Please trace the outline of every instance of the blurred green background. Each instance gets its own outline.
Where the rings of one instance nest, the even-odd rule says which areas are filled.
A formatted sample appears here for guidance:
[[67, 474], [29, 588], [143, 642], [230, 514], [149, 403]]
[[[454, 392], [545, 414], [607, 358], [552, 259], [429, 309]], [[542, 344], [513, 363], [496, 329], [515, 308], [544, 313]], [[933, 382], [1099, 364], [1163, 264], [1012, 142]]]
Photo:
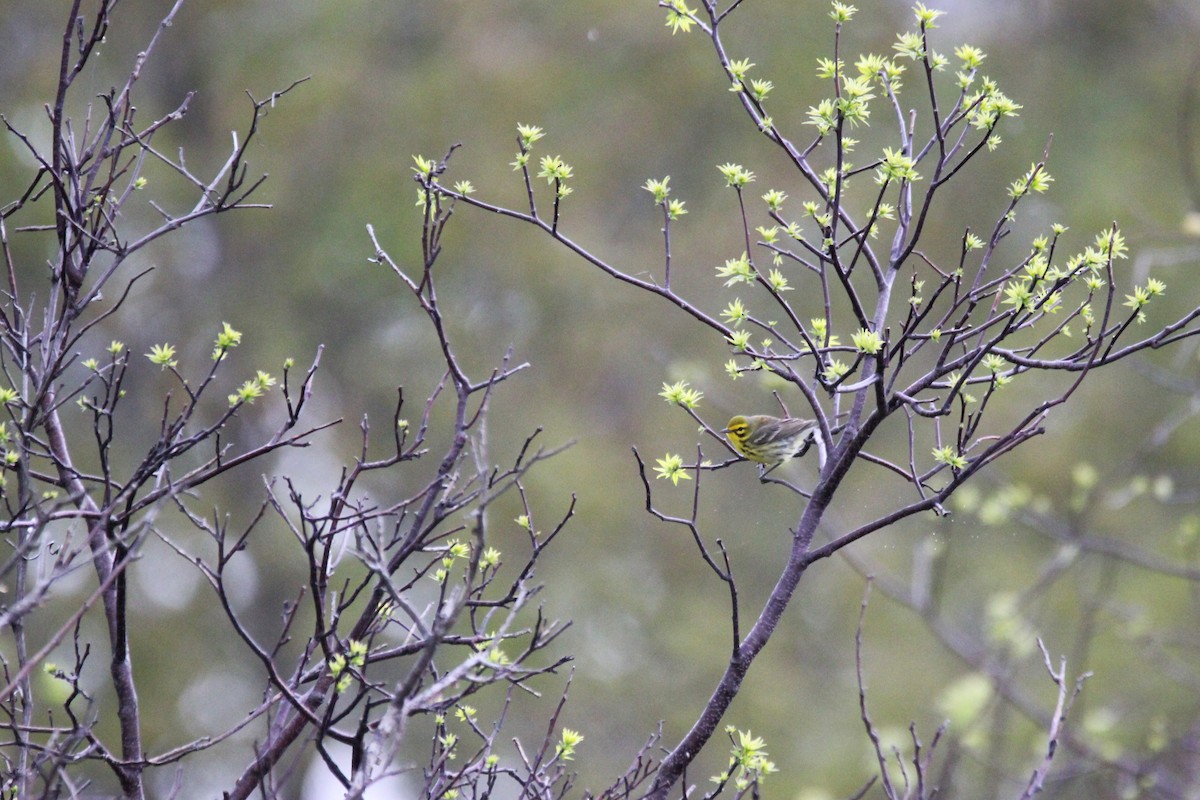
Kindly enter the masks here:
[[[641, 184], [665, 175], [690, 212], [674, 229], [674, 270], [682, 290], [714, 312], [727, 300], [712, 269], [743, 250], [734, 201], [714, 166], [732, 160], [756, 172], [751, 199], [773, 187], [806, 199], [802, 184], [749, 124], [701, 34], [672, 36], [654, 2], [197, 0], [185, 6], [147, 67], [138, 104], [144, 121], [163, 115], [195, 89], [189, 115], [156, 141], [169, 153], [182, 146], [196, 174], [214, 171], [249, 118], [249, 101], [313, 76], [272, 108], [252, 149], [251, 169], [271, 176], [258, 198], [274, 208], [212, 217], [147, 250], [137, 265], [155, 267], [105, 333], [140, 354], [162, 340], [180, 343], [181, 363], [200, 371], [222, 320], [245, 333], [238, 370], [273, 369], [289, 355], [303, 365], [324, 345], [312, 420], [344, 416], [341, 428], [219, 487], [203, 504], [229, 509], [234, 529], [258, 507], [260, 473], [291, 475], [310, 495], [327, 494], [340, 467], [355, 457], [362, 414], [384, 430], [401, 384], [413, 418], [441, 372], [429, 330], [397, 279], [369, 259], [368, 223], [398, 263], [416, 272], [420, 257], [411, 154], [439, 157], [456, 142], [449, 179], [471, 179], [483, 199], [520, 208], [524, 191], [511, 167], [518, 121], [548, 129], [535, 154], [560, 154], [576, 170], [561, 229], [624, 272], [659, 274], [662, 220]], [[1187, 419], [1197, 384], [1195, 348], [1189, 344], [1102, 372], [1048, 422], [1048, 432], [983, 477], [966, 505], [948, 519], [916, 518], [855, 545], [851, 557], [814, 566], [727, 721], [764, 737], [779, 768], [769, 791], [810, 800], [848, 795], [874, 772], [854, 689], [854, 626], [868, 570], [902, 585], [929, 570], [944, 624], [979, 638], [995, 619], [1026, 625], [1075, 671], [1094, 670], [1073, 717], [1098, 751], [1142, 756], [1156, 731], [1176, 743], [1197, 720], [1196, 596], [1187, 582], [1062, 548], [1050, 531], [1111, 537], [1179, 564], [1195, 564], [1198, 424]], [[723, 343], [669, 306], [608, 279], [523, 225], [460, 207], [448, 230], [437, 278], [461, 356], [480, 378], [511, 348], [533, 368], [504, 386], [494, 405], [489, 458], [502, 465], [537, 425], [548, 443], [577, 442], [528, 481], [543, 529], [551, 528], [576, 492], [578, 513], [539, 570], [548, 615], [575, 621], [560, 647], [578, 655], [570, 702], [561, 722], [587, 735], [576, 760], [582, 786], [598, 792], [623, 769], [660, 719], [671, 746], [691, 723], [724, 666], [730, 642], [727, 591], [703, 565], [687, 533], [649, 518], [630, 447], [650, 458], [696, 448], [695, 424], [656, 396], [663, 382], [685, 379], [706, 393], [700, 413], [718, 428], [732, 413], [772, 411], [769, 389], [754, 379], [728, 381]], [[1180, 121], [1200, 116], [1186, 100], [1197, 65], [1200, 7], [1192, 1], [954, 2], [930, 4], [945, 11], [933, 41], [944, 54], [967, 42], [989, 54], [982, 70], [1024, 109], [999, 131], [1004, 143], [949, 187], [925, 234], [931, 256], [953, 254], [966, 226], [985, 232], [1006, 205], [1006, 186], [1039, 159], [1051, 133], [1052, 191], [1025, 204], [1004, 257], [1020, 259], [1030, 237], [1061, 221], [1072, 253], [1117, 219], [1135, 253], [1123, 268], [1139, 284], [1150, 270], [1169, 287], [1149, 322], [1159, 326], [1196, 303], [1200, 247], [1184, 225], [1198, 187], [1187, 185]], [[159, 751], [237, 720], [261, 692], [261, 671], [232, 639], [207, 586], [161, 546], [133, 576], [143, 626], [135, 642], [149, 745]], [[865, 656], [875, 723], [893, 733], [916, 721], [926, 742], [951, 709], [939, 703], [947, 686], [972, 672], [912, 613], [877, 590], [867, 617]], [[832, 54], [828, 2], [754, 0], [730, 19], [725, 45], [775, 84], [773, 117], [800, 142], [805, 111], [825, 96], [814, 62]], [[754, 618], [785, 559], [799, 506], [744, 465], [705, 479], [701, 510], [705, 537], [726, 541], [741, 590], [743, 629]], [[17, 128], [45, 137], [43, 104], [52, 98], [64, 4], [11, 0], [0, 12], [0, 110]], [[1039, 759], [1039, 732], [1012, 711], [947, 747], [961, 770], [958, 796], [1010, 796]], [[243, 607], [269, 631], [305, 573], [295, 542], [277, 531], [246, 560]], [[98, 94], [126, 71], [168, 4], [127, 0], [86, 83]], [[843, 57], [889, 52], [896, 33], [914, 27], [908, 2], [863, 1], [843, 40]], [[823, 535], [844, 531], [908, 495], [861, 469], [842, 489]], [[1044, 714], [1053, 708], [1053, 689], [1027, 636], [1003, 667]], [[214, 793], [248, 759], [233, 746], [214, 750], [185, 773], [189, 797]], [[1121, 797], [1111, 771], [1066, 775], [1054, 797]], [[30, 175], [30, 159], [11, 135], [0, 155], [0, 183], [14, 196]], [[145, 369], [130, 419], [155, 420], [166, 383]], [[147, 194], [177, 210], [193, 201], [163, 170], [151, 170]], [[725, 765], [719, 741], [688, 778], [701, 784]], [[684, 512], [690, 487], [654, 486], [664, 509]], [[531, 721], [545, 719], [562, 684], [545, 683], [546, 699], [524, 705]], [[862, 138], [886, 143], [890, 119], [880, 104]], [[929, 121], [911, 68], [904, 100]], [[1073, 561], [1066, 577], [1046, 572], [1054, 554]], [[810, 483], [812, 464], [788, 466], [788, 476]], [[539, 738], [542, 723], [518, 721], [515, 730]], [[1006, 417], [1035, 402], [1013, 395]], [[332, 791], [311, 777], [307, 797]]]

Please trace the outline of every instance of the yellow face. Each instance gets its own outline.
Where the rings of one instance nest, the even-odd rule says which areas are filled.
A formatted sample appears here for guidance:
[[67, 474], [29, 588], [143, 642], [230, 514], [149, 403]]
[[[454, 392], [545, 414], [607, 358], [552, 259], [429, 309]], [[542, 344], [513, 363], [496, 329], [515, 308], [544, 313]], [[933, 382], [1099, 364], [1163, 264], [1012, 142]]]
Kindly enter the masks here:
[[740, 415], [732, 417], [723, 432], [727, 434], [734, 445], [740, 450], [740, 446], [750, 436], [750, 424], [746, 417]]

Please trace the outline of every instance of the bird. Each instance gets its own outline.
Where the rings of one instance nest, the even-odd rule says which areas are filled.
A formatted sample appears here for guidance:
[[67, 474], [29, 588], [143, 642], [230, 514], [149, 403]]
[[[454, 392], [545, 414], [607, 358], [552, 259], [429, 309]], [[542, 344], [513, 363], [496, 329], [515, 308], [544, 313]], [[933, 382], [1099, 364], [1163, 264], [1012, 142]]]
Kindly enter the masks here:
[[803, 456], [814, 442], [817, 444], [819, 465], [823, 468], [825, 461], [825, 448], [819, 432], [819, 426], [816, 420], [794, 417], [781, 418], [768, 415], [738, 415], [731, 418], [723, 431], [733, 448], [744, 457], [760, 464], [763, 475], [790, 458]]

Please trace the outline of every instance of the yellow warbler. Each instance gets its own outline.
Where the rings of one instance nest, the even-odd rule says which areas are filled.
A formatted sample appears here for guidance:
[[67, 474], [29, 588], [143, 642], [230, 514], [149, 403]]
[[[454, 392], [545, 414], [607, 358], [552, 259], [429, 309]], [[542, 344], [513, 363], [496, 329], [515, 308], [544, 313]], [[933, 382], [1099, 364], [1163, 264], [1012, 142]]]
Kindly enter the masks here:
[[745, 457], [761, 464], [769, 471], [790, 458], [802, 456], [813, 443], [817, 443], [821, 465], [824, 465], [824, 448], [820, 440], [819, 427], [816, 421], [802, 418], [782, 418], [765, 415], [738, 416], [732, 417], [723, 432], [736, 451]]

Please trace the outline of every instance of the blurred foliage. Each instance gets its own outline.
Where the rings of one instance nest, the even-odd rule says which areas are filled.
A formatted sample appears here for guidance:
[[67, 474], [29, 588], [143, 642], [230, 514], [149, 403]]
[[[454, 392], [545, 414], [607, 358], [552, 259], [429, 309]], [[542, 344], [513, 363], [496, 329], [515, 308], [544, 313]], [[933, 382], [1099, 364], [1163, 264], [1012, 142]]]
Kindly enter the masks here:
[[[145, 74], [139, 112], [154, 118], [197, 91], [186, 119], [167, 134], [200, 172], [227, 157], [231, 129], [249, 121], [249, 102], [311, 74], [313, 78], [271, 110], [251, 163], [265, 174], [273, 209], [222, 216], [167, 239], [142, 261], [153, 269], [109, 327], [138, 354], [165, 340], [180, 344], [181, 363], [202, 364], [223, 319], [246, 333], [239, 356], [252, 366], [307, 359], [324, 344], [317, 405], [346, 423], [312, 449], [284, 456], [274, 468], [314, 491], [356, 453], [361, 415], [386, 426], [398, 387], [422, 399], [439, 377], [427, 354], [432, 341], [388, 272], [369, 264], [368, 222], [398, 259], [419, 258], [410, 154], [439, 157], [457, 141], [451, 176], [471, 179], [482, 194], [519, 207], [523, 192], [511, 168], [517, 121], [547, 128], [540, 153], [561, 153], [577, 174], [562, 226], [571, 237], [631, 271], [661, 263], [660, 222], [642, 182], [667, 174], [691, 213], [675, 229], [674, 258], [682, 289], [719, 306], [713, 267], [742, 250], [732, 197], [713, 166], [734, 160], [759, 174], [754, 189], [801, 189], [746, 121], [703, 39], [670, 34], [653, 2], [524, 0], [520, 3], [212, 0], [188, 4]], [[1175, 563], [1196, 565], [1199, 424], [1186, 418], [1197, 392], [1196, 346], [1187, 343], [1135, 368], [1126, 365], [1096, 376], [1068, 409], [1051, 415], [1046, 436], [1019, 450], [945, 520], [918, 519], [856, 544], [852, 558], [818, 565], [804, 579], [785, 627], [756, 664], [729, 721], [764, 737], [779, 771], [768, 784], [780, 796], [846, 795], [873, 771], [854, 689], [853, 628], [863, 590], [862, 565], [906, 584], [916, 570], [930, 570], [941, 619], [978, 634], [999, 601], [1077, 671], [1093, 670], [1072, 721], [1094, 726], [1093, 742], [1144, 754], [1157, 731], [1178, 739], [1197, 716], [1196, 585], [1084, 552], [1066, 555], [1056, 527], [1138, 544]], [[693, 449], [695, 428], [655, 396], [662, 382], [685, 378], [706, 393], [700, 412], [718, 423], [732, 413], [773, 411], [768, 389], [751, 379], [732, 383], [723, 375], [724, 347], [663, 305], [600, 276], [521, 226], [461, 208], [447, 233], [440, 292], [468, 367], [485, 370], [509, 348], [534, 367], [495, 398], [492, 450], [506, 454], [539, 425], [550, 443], [576, 439], [575, 446], [529, 479], [530, 490], [551, 507], [580, 496], [567, 537], [543, 564], [549, 610], [575, 619], [565, 643], [579, 659], [563, 724], [586, 734], [576, 758], [583, 786], [601, 789], [663, 718], [668, 745], [686, 731], [729, 653], [727, 597], [683, 533], [648, 518], [630, 447], [647, 454]], [[948, 12], [936, 34], [945, 52], [966, 41], [988, 52], [984, 68], [1024, 110], [999, 151], [975, 164], [931, 221], [930, 252], [956, 250], [964, 225], [980, 230], [1004, 207], [1006, 185], [1040, 157], [1050, 133], [1054, 189], [1020, 220], [1031, 234], [1062, 221], [1076, 250], [1116, 218], [1134, 249], [1137, 280], [1151, 267], [1170, 289], [1157, 323], [1196, 297], [1200, 244], [1181, 233], [1188, 207], [1179, 131], [1181, 116], [1200, 126], [1200, 109], [1181, 106], [1200, 34], [1200, 10], [1191, 0], [973, 3], [957, 0], [930, 4]], [[148, 744], [164, 749], [204, 730], [208, 714], [229, 723], [243, 706], [214, 707], [213, 698], [255, 697], [262, 677], [232, 642], [209, 591], [168, 569], [137, 577], [137, 598], [159, 621], [136, 634]], [[946, 713], [939, 700], [951, 682], [972, 674], [904, 604], [877, 593], [867, 616], [865, 664], [876, 725], [902, 730], [914, 719], [927, 741]], [[744, 467], [704, 477], [705, 535], [725, 540], [741, 584], [743, 615], [755, 614], [786, 554], [798, 509]], [[833, 42], [825, 2], [748, 2], [729, 41], [776, 85], [775, 105], [793, 128], [822, 95], [814, 67]], [[29, 0], [11, 0], [0, 12], [0, 114], [31, 134], [46, 128], [42, 106], [52, 95], [62, 10]], [[956, 796], [1008, 796], [992, 769], [1024, 780], [1044, 730], [1013, 713], [953, 751], [976, 782]], [[284, 534], [254, 543], [245, 600], [268, 630], [295, 591], [303, 563]], [[97, 93], [125, 71], [167, 5], [161, 0], [124, 0], [93, 80]], [[864, 0], [845, 40], [851, 53], [889, 51], [895, 33], [912, 27], [908, 3]], [[865, 469], [844, 485], [828, 527], [848, 526], [888, 505]], [[1053, 709], [1052, 688], [1035, 650], [1009, 651], [1009, 667], [1043, 714]], [[244, 474], [207, 499], [243, 525], [259, 502], [259, 475]], [[0, 153], [0, 186], [22, 188], [31, 163], [11, 136]], [[1054, 797], [1109, 797], [1103, 775], [1078, 778]], [[228, 754], [216, 750], [195, 788], [220, 785]], [[161, 399], [147, 395], [127, 423], [155, 426]], [[1038, 581], [1055, 555], [1074, 559], [1071, 579]], [[154, 198], [175, 205], [186, 199], [150, 174]], [[691, 487], [657, 487], [664, 505], [687, 502]], [[714, 742], [704, 776], [724, 768], [723, 748]], [[1095, 470], [1092, 488], [1080, 488], [1080, 463]], [[811, 465], [788, 466], [792, 478], [812, 479]], [[1183, 420], [1156, 439], [1152, 433], [1174, 414]], [[548, 705], [563, 687], [546, 684]]]

